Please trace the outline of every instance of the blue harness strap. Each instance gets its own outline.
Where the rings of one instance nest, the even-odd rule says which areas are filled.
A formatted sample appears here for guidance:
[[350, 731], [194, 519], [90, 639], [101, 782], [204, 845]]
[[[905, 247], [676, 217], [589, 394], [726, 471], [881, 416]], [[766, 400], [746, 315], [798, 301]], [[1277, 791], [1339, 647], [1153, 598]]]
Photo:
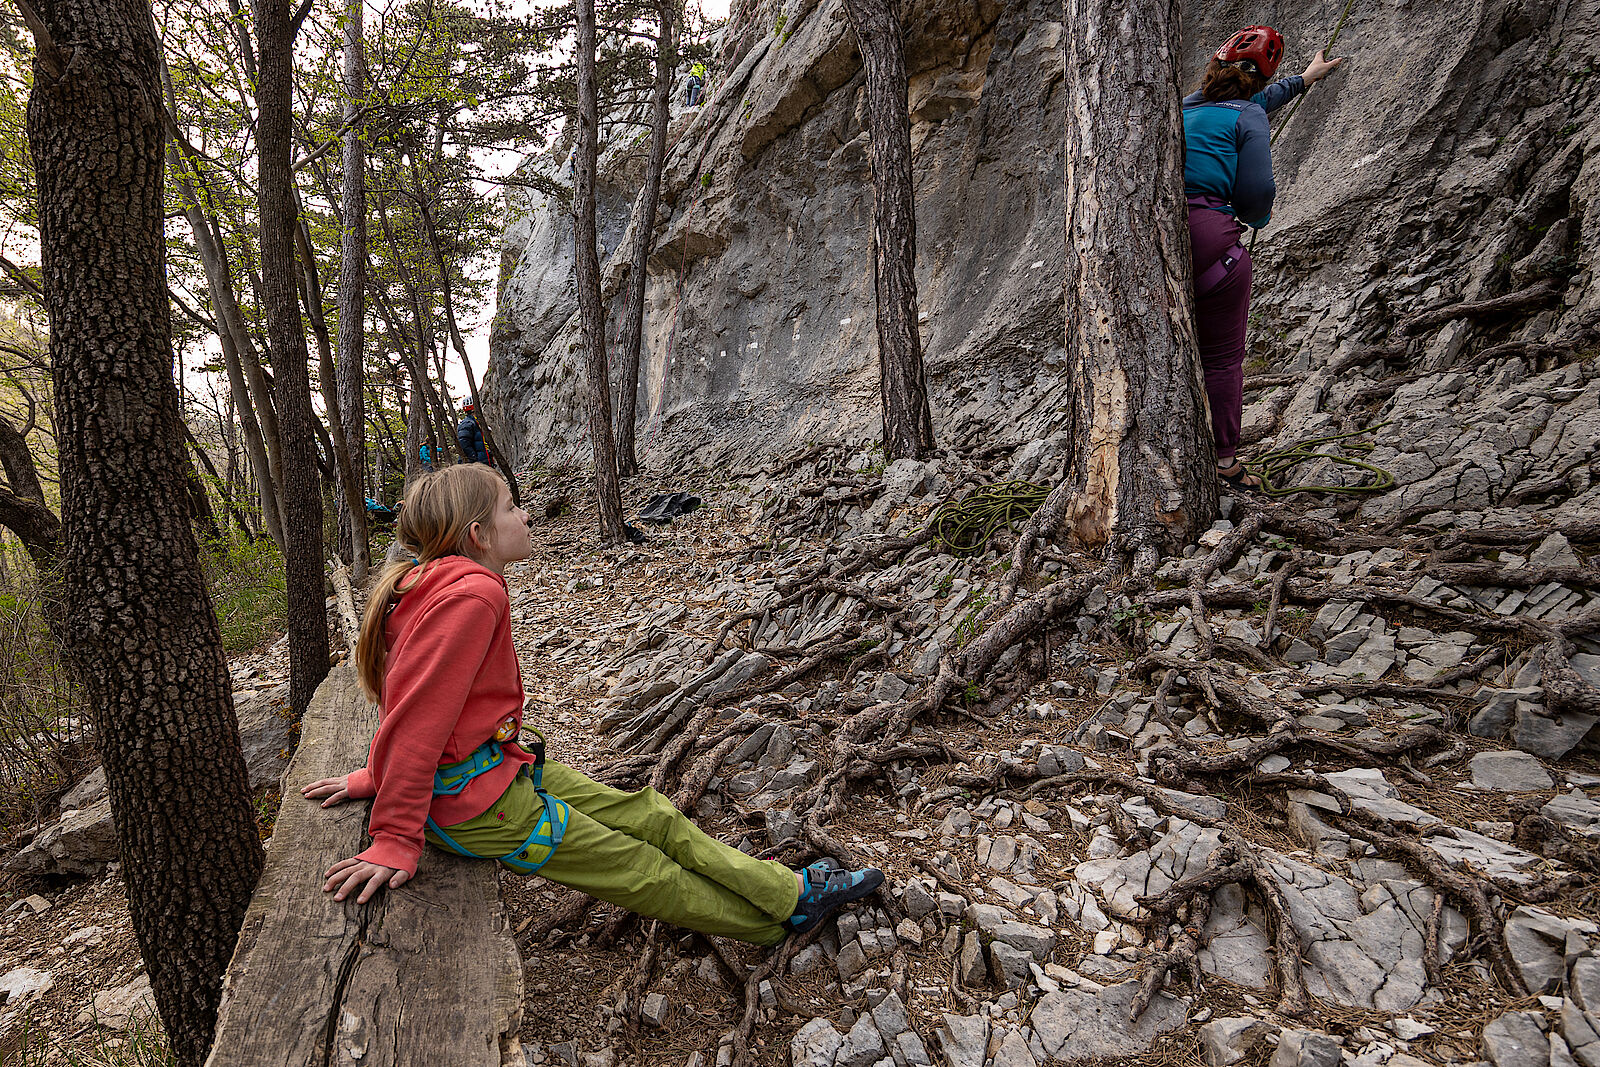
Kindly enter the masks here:
[[[545, 739], [534, 731], [540, 740], [526, 747], [535, 757], [530, 776], [534, 787], [543, 804], [544, 812], [528, 837], [509, 853], [496, 857], [483, 856], [466, 848], [452, 838], [429, 816], [425, 824], [446, 846], [459, 855], [470, 858], [492, 858], [524, 874], [534, 874], [552, 857], [563, 839], [570, 815], [568, 803], [545, 792], [542, 787], [542, 771], [545, 758]], [[492, 740], [477, 748], [467, 760], [439, 767], [434, 778], [434, 795], [458, 795], [472, 779], [501, 764], [504, 757], [499, 743]], [[549, 851], [537, 863], [527, 859], [528, 850], [545, 846]]]

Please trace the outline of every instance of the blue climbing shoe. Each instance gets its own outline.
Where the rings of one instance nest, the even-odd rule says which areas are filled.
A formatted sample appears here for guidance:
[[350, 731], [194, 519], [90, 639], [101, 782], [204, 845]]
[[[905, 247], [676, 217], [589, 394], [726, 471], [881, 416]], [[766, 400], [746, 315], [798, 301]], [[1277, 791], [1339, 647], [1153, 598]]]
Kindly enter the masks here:
[[806, 933], [840, 906], [867, 896], [878, 888], [884, 881], [883, 873], [873, 867], [851, 872], [836, 868], [818, 870], [820, 863], [807, 868], [803, 872], [805, 887], [797, 902], [795, 912], [786, 922], [795, 933]]
[[829, 871], [839, 870], [843, 869], [839, 862], [829, 857], [822, 857], [802, 869], [801, 873], [819, 883]]

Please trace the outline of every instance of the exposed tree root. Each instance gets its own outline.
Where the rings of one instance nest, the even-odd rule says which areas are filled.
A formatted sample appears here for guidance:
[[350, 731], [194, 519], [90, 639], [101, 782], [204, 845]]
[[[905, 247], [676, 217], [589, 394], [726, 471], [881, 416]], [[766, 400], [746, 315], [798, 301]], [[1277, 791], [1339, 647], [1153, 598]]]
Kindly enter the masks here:
[[1437, 852], [1418, 840], [1392, 833], [1388, 822], [1352, 806], [1347, 814], [1333, 816], [1381, 851], [1409, 862], [1412, 867], [1421, 871], [1438, 890], [1448, 893], [1459, 902], [1470, 919], [1476, 924], [1494, 973], [1505, 989], [1519, 997], [1528, 995], [1528, 990], [1512, 963], [1505, 945], [1503, 925], [1479, 879], [1452, 866]]
[[1476, 301], [1467, 301], [1428, 310], [1408, 317], [1399, 324], [1396, 331], [1402, 336], [1414, 335], [1458, 318], [1476, 318], [1513, 313], [1555, 299], [1562, 291], [1562, 283], [1554, 279], [1544, 279], [1531, 286], [1499, 297]]

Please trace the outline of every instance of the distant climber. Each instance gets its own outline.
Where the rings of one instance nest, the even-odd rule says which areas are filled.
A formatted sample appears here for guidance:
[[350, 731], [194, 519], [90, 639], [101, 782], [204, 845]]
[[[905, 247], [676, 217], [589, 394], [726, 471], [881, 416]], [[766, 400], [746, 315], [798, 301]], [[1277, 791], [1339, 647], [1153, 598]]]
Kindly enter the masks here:
[[1275, 193], [1267, 114], [1300, 95], [1339, 66], [1343, 58], [1328, 60], [1320, 50], [1303, 73], [1268, 85], [1284, 55], [1283, 37], [1269, 26], [1249, 26], [1235, 33], [1214, 55], [1206, 68], [1201, 88], [1182, 100], [1186, 144], [1185, 183], [1195, 280], [1197, 337], [1216, 444], [1218, 477], [1241, 490], [1261, 488], [1260, 479], [1248, 473], [1236, 456], [1242, 416], [1243, 363], [1252, 274], [1251, 259], [1241, 240], [1244, 224], [1258, 229], [1268, 223]]
[[419, 458], [423, 471], [431, 473], [435, 468], [435, 456], [433, 447], [429, 444], [425, 443], [419, 446]]
[[704, 62], [697, 61], [691, 68], [686, 87], [685, 103], [687, 107], [699, 107], [707, 73]]
[[462, 408], [464, 415], [458, 424], [457, 433], [458, 441], [465, 463], [481, 463], [494, 466], [485, 448], [483, 435], [474, 415], [474, 404], [469, 401]]
[[370, 520], [375, 526], [382, 527], [390, 525], [395, 522], [399, 511], [399, 505], [392, 509], [385, 506], [378, 501], [371, 497], [365, 497], [365, 504]]

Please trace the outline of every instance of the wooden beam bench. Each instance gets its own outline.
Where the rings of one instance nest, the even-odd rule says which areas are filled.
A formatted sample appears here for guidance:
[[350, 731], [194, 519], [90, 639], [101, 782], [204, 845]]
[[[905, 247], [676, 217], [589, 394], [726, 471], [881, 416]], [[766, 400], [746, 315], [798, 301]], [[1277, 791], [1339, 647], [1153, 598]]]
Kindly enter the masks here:
[[283, 779], [283, 797], [263, 874], [251, 901], [225, 981], [216, 1035], [207, 1067], [395, 1067], [436, 1064], [497, 1066], [523, 1062], [518, 1040], [524, 984], [520, 958], [499, 901], [496, 865], [457, 857], [429, 848], [416, 878], [397, 890], [385, 889], [364, 906], [323, 893], [324, 873], [333, 863], [366, 848], [367, 802], [349, 802], [326, 810], [299, 795], [304, 783], [362, 766], [377, 723], [376, 709], [363, 698], [351, 667], [337, 666], [318, 690], [302, 724], [300, 743]]

